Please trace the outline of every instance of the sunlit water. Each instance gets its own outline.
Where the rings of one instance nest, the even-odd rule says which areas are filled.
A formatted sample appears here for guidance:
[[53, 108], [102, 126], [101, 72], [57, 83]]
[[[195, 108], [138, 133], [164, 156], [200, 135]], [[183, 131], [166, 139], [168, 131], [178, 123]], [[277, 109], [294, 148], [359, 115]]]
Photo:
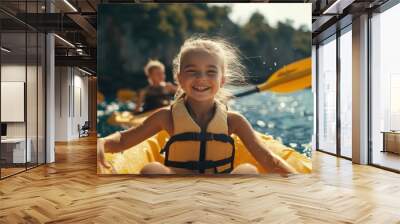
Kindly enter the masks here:
[[290, 94], [259, 93], [236, 99], [230, 102], [230, 107], [234, 110], [238, 111], [246, 117], [252, 125], [254, 129], [262, 133], [270, 135], [279, 140], [284, 144], [291, 147], [304, 154], [311, 157], [311, 140], [313, 129], [313, 99], [311, 90], [307, 89], [302, 91]]
[[[244, 115], [258, 132], [273, 136], [284, 144], [291, 147], [304, 154], [311, 157], [311, 140], [313, 129], [313, 99], [311, 90], [307, 89], [296, 93], [288, 94], [259, 93], [235, 99], [230, 101], [229, 105], [231, 109], [239, 112]], [[106, 103], [98, 104], [98, 135], [102, 137], [122, 129], [116, 126], [112, 126], [107, 123], [107, 119], [113, 111], [123, 111], [127, 110], [132, 111], [135, 107], [134, 103], [124, 104], [114, 101]]]

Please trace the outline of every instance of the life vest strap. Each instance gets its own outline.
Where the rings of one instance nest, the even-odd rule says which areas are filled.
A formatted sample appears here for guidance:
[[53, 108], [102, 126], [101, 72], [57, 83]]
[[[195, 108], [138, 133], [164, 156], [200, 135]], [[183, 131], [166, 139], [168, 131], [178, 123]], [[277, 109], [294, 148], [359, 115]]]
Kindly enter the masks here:
[[204, 170], [214, 168], [228, 164], [233, 162], [234, 157], [229, 157], [229, 158], [221, 160], [214, 161], [210, 160], [200, 161], [188, 161], [182, 162], [166, 160], [165, 163], [166, 167], [167, 166], [178, 168], [182, 168], [192, 170]]
[[234, 167], [229, 167], [231, 168], [228, 168], [220, 172], [219, 173], [216, 169], [215, 172], [217, 174], [228, 174], [232, 172], [233, 168]]
[[171, 137], [168, 141], [165, 146], [161, 151], [161, 154], [165, 152], [170, 146], [173, 142], [178, 141], [211, 141], [213, 140], [232, 144], [230, 145], [234, 145], [234, 140], [229, 136], [225, 134], [218, 134], [206, 132], [199, 133], [195, 132], [186, 132], [184, 133], [178, 134]]

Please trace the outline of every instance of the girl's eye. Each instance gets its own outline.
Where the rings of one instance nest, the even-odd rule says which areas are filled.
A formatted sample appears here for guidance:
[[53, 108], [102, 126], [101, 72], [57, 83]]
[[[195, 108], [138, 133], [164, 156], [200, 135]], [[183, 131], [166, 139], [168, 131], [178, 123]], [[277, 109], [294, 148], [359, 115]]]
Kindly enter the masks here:
[[217, 72], [215, 71], [209, 71], [208, 70], [207, 75], [212, 76], [216, 76], [217, 74]]
[[191, 70], [186, 70], [184, 73], [188, 76], [193, 77], [191, 76], [195, 76], [196, 72], [197, 71]]

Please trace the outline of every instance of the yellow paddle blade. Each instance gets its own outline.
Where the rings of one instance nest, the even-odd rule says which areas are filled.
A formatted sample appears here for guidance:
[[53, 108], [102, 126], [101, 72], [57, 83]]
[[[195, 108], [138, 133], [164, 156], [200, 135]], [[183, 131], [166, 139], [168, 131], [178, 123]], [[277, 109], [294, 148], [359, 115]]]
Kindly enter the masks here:
[[307, 58], [301, 59], [283, 67], [277, 71], [270, 77], [266, 83], [261, 84], [257, 86], [260, 91], [264, 91], [268, 90], [273, 92], [286, 93], [297, 91], [306, 88], [311, 87], [311, 62], [311, 57]]

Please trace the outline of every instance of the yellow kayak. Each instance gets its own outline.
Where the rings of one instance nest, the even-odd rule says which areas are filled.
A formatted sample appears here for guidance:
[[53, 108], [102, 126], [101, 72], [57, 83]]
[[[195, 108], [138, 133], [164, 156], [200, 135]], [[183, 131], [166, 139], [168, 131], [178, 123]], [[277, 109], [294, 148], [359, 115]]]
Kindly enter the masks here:
[[[157, 162], [164, 163], [164, 157], [160, 152], [169, 137], [168, 132], [162, 131], [149, 139], [120, 153], [105, 153], [106, 160], [112, 165], [112, 169], [103, 170], [99, 170], [99, 173], [106, 174], [116, 173], [119, 174], [139, 174], [141, 169], [147, 164], [151, 162]], [[285, 160], [290, 165], [300, 173], [310, 173], [312, 170], [312, 163], [311, 159], [295, 150], [284, 145], [280, 142], [276, 140], [271, 136], [265, 135], [258, 133], [263, 142], [271, 151]], [[235, 155], [234, 168], [244, 163], [250, 163], [257, 167], [260, 173], [268, 173], [268, 171], [261, 167], [252, 155], [248, 151], [241, 141], [237, 136], [233, 136], [235, 143]], [[135, 118], [135, 115], [130, 114], [129, 119], [122, 120], [124, 119], [116, 113], [113, 121], [117, 124], [119, 120], [123, 126], [134, 126], [138, 124], [138, 120], [142, 120], [150, 114], [146, 113]]]
[[120, 126], [124, 128], [135, 127], [142, 123], [150, 114], [154, 112], [155, 111], [151, 111], [139, 114], [134, 114], [128, 111], [118, 112], [120, 111], [116, 111], [111, 114], [107, 120], [107, 123], [111, 125]]

